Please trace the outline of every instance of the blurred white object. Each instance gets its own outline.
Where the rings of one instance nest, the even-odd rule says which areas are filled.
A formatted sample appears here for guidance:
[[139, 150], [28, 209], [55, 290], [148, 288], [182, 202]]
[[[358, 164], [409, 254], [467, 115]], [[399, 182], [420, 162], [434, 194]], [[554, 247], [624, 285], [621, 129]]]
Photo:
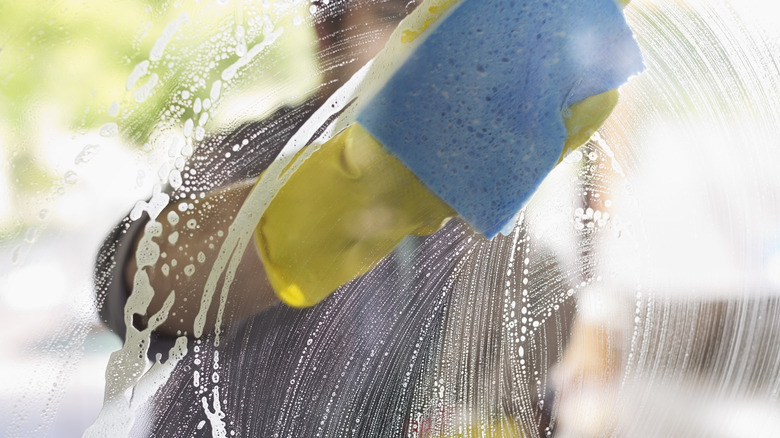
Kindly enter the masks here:
[[677, 297], [714, 299], [780, 292], [776, 259], [780, 253], [780, 150], [778, 146], [780, 95], [776, 55], [778, 35], [767, 35], [762, 28], [745, 21], [727, 2], [637, 2], [627, 14], [644, 50], [648, 71], [630, 82], [622, 91], [621, 105], [604, 130], [605, 139], [613, 148], [630, 150], [624, 188], [615, 191], [620, 222], [631, 226], [617, 228], [604, 241], [605, 268], [617, 284], [641, 284], [645, 291]]

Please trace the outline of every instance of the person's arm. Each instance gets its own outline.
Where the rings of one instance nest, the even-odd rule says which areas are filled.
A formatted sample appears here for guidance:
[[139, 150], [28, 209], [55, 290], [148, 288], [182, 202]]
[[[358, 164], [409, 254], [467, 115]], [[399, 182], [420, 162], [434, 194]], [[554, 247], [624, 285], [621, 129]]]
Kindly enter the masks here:
[[[156, 331], [160, 334], [171, 336], [193, 333], [194, 320], [199, 311], [203, 289], [219, 250], [235, 215], [251, 190], [254, 181], [242, 181], [209, 193], [196, 204], [195, 208], [184, 213], [178, 210], [178, 202], [174, 201], [158, 216], [157, 221], [162, 224], [163, 232], [155, 241], [160, 247], [160, 258], [156, 264], [145, 268], [155, 294], [145, 315], [134, 315], [133, 323], [144, 329], [147, 318], [159, 310], [171, 292], [175, 290], [175, 301], [167, 319]], [[251, 242], [245, 250], [227, 297], [223, 323], [234, 322], [258, 313], [279, 302], [269, 284], [255, 245]], [[132, 291], [133, 279], [137, 269], [136, 257], [129, 257], [124, 269], [124, 281], [128, 291]], [[214, 329], [219, 299], [214, 299], [208, 313], [206, 324], [206, 332]], [[142, 236], [142, 232], [135, 237], [135, 249]]]

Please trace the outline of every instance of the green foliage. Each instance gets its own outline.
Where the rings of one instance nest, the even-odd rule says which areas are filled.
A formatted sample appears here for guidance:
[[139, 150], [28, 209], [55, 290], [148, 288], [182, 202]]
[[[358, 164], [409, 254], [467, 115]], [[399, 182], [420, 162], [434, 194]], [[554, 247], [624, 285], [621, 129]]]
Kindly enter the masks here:
[[[0, 158], [5, 160], [5, 179], [14, 202], [30, 198], [43, 198], [54, 189], [64, 169], [51, 169], [45, 155], [54, 145], [42, 143], [56, 137], [47, 130], [58, 130], [60, 138], [97, 131], [105, 122], [117, 123], [123, 143], [142, 149], [156, 131], [180, 128], [186, 118], [198, 119], [192, 107], [196, 97], [208, 97], [211, 87], [224, 69], [240, 59], [238, 36], [244, 31], [246, 47], [250, 48], [267, 38], [269, 31], [285, 27], [275, 43], [245, 67], [233, 81], [225, 81], [222, 95], [245, 91], [272, 90], [280, 88], [271, 78], [280, 78], [289, 83], [301, 78], [297, 86], [284, 93], [275, 92], [269, 103], [292, 96], [302, 96], [317, 84], [316, 37], [305, 19], [309, 2], [301, 0], [248, 0], [229, 3], [200, 0], [110, 0], [102, 1], [70, 0], [25, 2], [0, 0]], [[143, 61], [149, 64], [148, 71], [127, 89], [128, 77]], [[154, 76], [158, 83], [145, 95], [137, 94]], [[168, 41], [158, 56], [151, 53], [159, 40]], [[183, 99], [184, 91], [193, 97]], [[11, 220], [0, 216], [0, 222]]]

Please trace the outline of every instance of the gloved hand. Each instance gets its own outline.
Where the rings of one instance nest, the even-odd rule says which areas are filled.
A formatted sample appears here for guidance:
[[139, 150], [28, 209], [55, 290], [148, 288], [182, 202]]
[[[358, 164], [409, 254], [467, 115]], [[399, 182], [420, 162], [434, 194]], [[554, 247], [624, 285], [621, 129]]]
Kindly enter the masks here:
[[[440, 229], [447, 219], [458, 215], [453, 209], [426, 188], [420, 180], [359, 125], [354, 124], [326, 143], [300, 166], [271, 202], [256, 229], [256, 242], [270, 282], [282, 301], [296, 308], [315, 305], [340, 286], [364, 274], [385, 257], [406, 235], [428, 235]], [[570, 109], [571, 118], [565, 119], [568, 132], [565, 153], [583, 144], [608, 116], [617, 100], [617, 90], [612, 90], [574, 104]]]
[[[570, 0], [567, 15], [554, 25], [566, 29], [570, 23], [594, 23], [606, 15], [605, 24], [588, 34], [606, 46], [589, 46], [589, 57], [564, 56], [570, 47], [579, 47], [575, 32], [554, 33], [551, 29], [519, 37], [511, 20], [485, 32], [491, 35], [484, 44], [514, 37], [511, 44], [533, 50], [536, 39], [545, 41], [553, 59], [560, 54], [561, 63], [546, 62], [543, 55], [529, 63], [518, 58], [516, 68], [491, 75], [468, 65], [453, 70], [440, 68], [447, 53], [441, 46], [474, 42], [462, 33], [466, 31], [481, 35], [484, 28], [469, 22], [476, 10], [501, 16], [494, 3], [439, 1], [445, 9], [456, 4], [462, 5], [433, 30], [426, 29], [442, 12], [432, 6], [419, 10], [431, 12], [420, 31], [430, 33], [370, 101], [361, 110], [356, 123], [334, 137], [304, 161], [271, 202], [256, 228], [256, 242], [271, 285], [286, 304], [297, 307], [313, 306], [342, 285], [364, 274], [381, 260], [408, 234], [424, 235], [437, 231], [448, 218], [459, 214], [489, 238], [521, 206], [555, 162], [555, 158], [583, 144], [604, 121], [617, 103], [617, 91], [611, 88], [642, 68], [640, 54], [619, 12], [601, 0], [591, 1], [598, 9]], [[545, 88], [520, 83], [499, 92], [501, 81], [514, 82], [522, 71]], [[577, 93], [583, 98], [559, 114], [560, 102]], [[527, 31], [550, 22], [534, 15]], [[473, 126], [488, 126], [493, 130], [484, 135]], [[587, 86], [595, 94], [589, 96], [581, 88]], [[520, 14], [515, 18], [523, 20], [532, 15]], [[539, 14], [542, 6], [530, 5]], [[622, 55], [615, 61], [612, 50]], [[402, 32], [401, 41], [410, 36]]]
[[256, 242], [270, 282], [282, 301], [296, 308], [315, 305], [340, 286], [358, 277], [376, 265], [407, 235], [425, 235], [437, 231], [447, 218], [455, 216], [456, 212], [427, 189], [416, 176], [358, 125], [352, 125], [326, 143], [299, 167], [268, 206], [255, 231]]

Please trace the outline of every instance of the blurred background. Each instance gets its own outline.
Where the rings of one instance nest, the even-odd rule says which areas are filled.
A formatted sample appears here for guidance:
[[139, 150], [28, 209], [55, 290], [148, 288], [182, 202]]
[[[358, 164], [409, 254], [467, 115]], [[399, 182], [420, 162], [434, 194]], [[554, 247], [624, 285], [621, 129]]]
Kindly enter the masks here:
[[[574, 322], [559, 334], [548, 386], [555, 408], [544, 412], [556, 419], [555, 436], [775, 436], [780, 434], [780, 182], [780, 89], [778, 7], [772, 1], [634, 0], [625, 12], [645, 55], [647, 72], [625, 85], [617, 111], [591, 143], [566, 158], [529, 204], [522, 228], [541, 247], [555, 255], [556, 273], [540, 269], [539, 288], [554, 282], [574, 300]], [[365, 61], [366, 46], [381, 40], [379, 33], [417, 5], [413, 0], [333, 28], [333, 40], [322, 41], [314, 27], [351, 4], [337, 1], [279, 0], [82, 1], [0, 2], [0, 260], [0, 436], [80, 436], [100, 412], [108, 357], [122, 342], [99, 322], [93, 280], [94, 256], [108, 231], [139, 201], [182, 178], [183, 163], [208, 134], [233, 130], [246, 121], [263, 119], [281, 106], [298, 104], [339, 84], [345, 74]], [[452, 300], [450, 322], [441, 326], [442, 339], [478, 340], [488, 332], [505, 330], [501, 305], [495, 303], [497, 318], [474, 319]], [[453, 415], [453, 427], [439, 425], [442, 435], [503, 436], [491, 418], [474, 430], [455, 423], [471, 416]], [[501, 268], [514, 245], [483, 251], [485, 267]], [[443, 341], [436, 349], [442, 362], [459, 361], [463, 352]], [[508, 412], [528, 397], [512, 393], [496, 403]], [[523, 424], [527, 436], [552, 434], [554, 429]], [[537, 303], [552, 315], [565, 300]], [[518, 415], [512, 418], [550, 425], [550, 419]], [[463, 365], [466, 374], [479, 374], [480, 367]], [[318, 60], [330, 48], [340, 56]], [[482, 332], [462, 328], [480, 321]], [[438, 370], [442, 382], [457, 375]], [[480, 398], [463, 394], [457, 400]]]
[[[136, 1], [83, 2], [66, 0], [37, 3], [0, 1], [0, 265], [0, 432], [0, 436], [79, 436], [97, 417], [102, 401], [108, 355], [122, 346], [119, 338], [107, 330], [97, 317], [93, 272], [97, 250], [109, 231], [137, 201], [149, 198], [156, 185], [166, 184], [182, 157], [183, 140], [174, 151], [173, 137], [184, 139], [182, 132], [188, 119], [192, 138], [205, 136], [205, 127], [217, 131], [249, 119], [258, 119], [280, 106], [305, 99], [321, 81], [315, 57], [317, 38], [312, 26], [310, 2]], [[237, 78], [228, 79], [220, 93], [213, 86], [222, 71], [275, 30], [282, 30], [268, 50]], [[232, 100], [219, 111], [208, 111], [209, 97], [214, 108], [225, 99]]]

